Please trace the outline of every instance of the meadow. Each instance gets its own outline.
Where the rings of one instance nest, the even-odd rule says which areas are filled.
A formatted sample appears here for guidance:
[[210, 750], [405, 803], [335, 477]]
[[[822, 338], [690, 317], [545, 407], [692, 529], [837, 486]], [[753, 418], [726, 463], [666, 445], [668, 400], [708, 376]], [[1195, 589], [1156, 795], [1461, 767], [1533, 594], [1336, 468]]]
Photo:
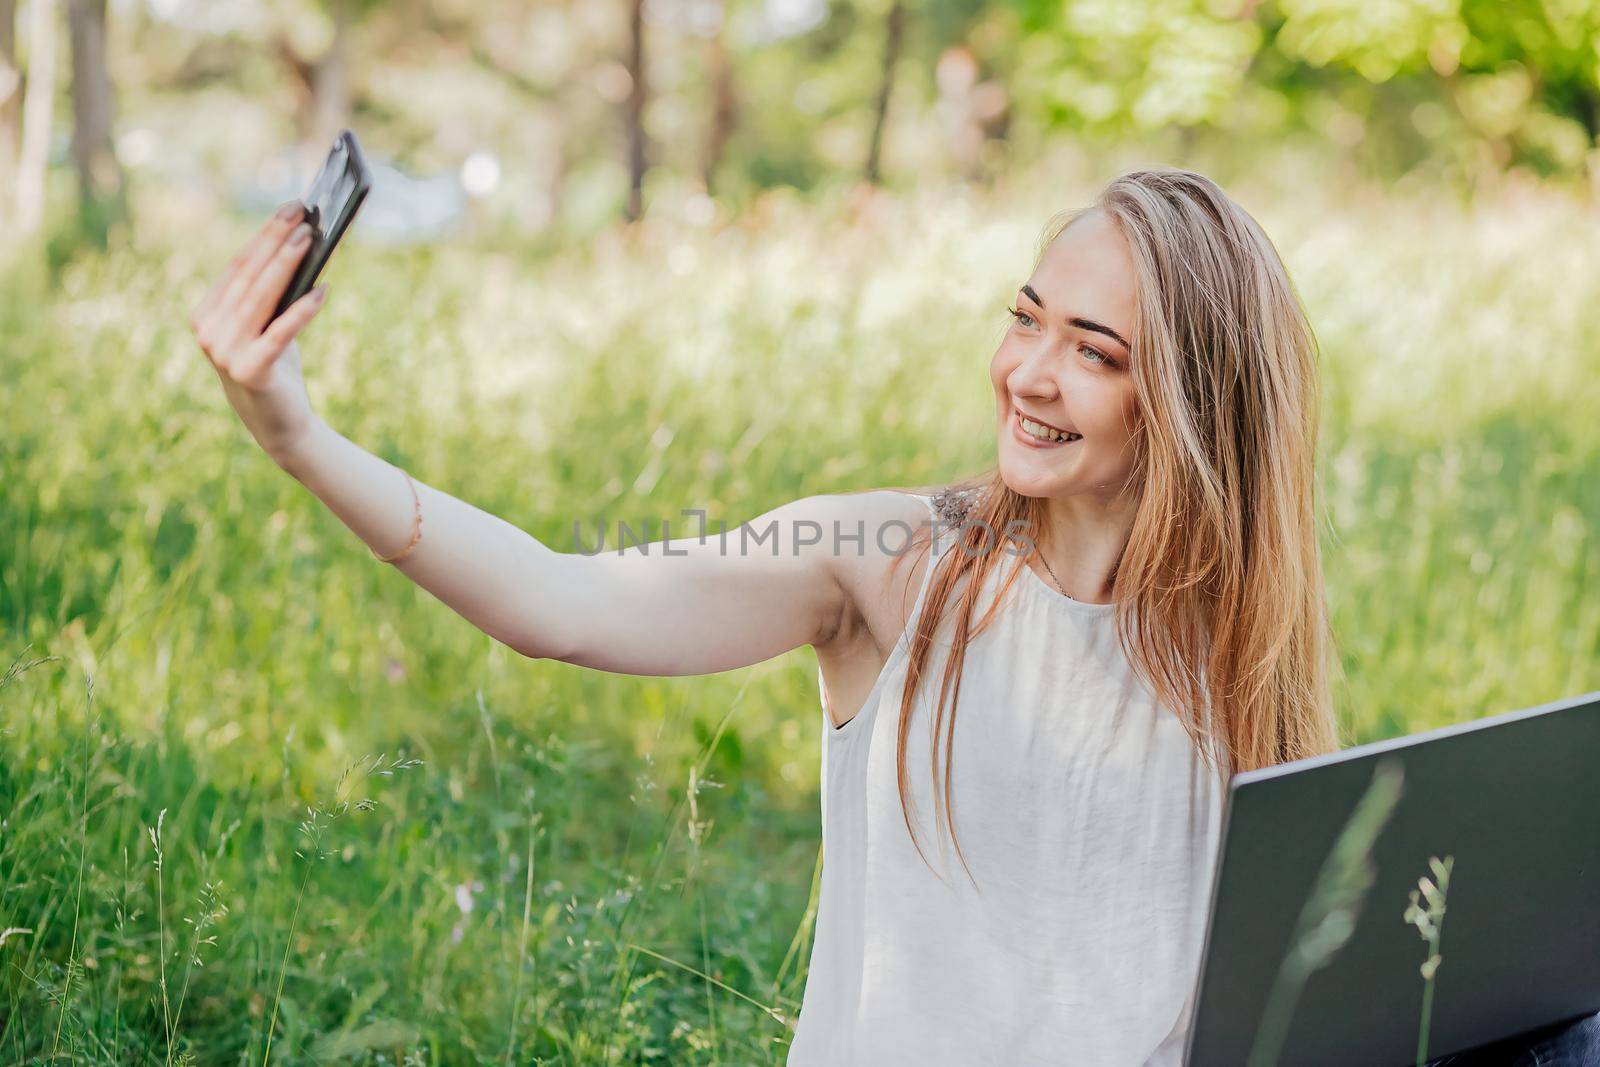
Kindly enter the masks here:
[[[712, 677], [634, 678], [526, 659], [495, 643], [367, 551], [318, 501], [253, 447], [184, 326], [185, 312], [256, 220], [227, 217], [181, 231], [153, 192], [134, 234], [47, 270], [17, 254], [0, 283], [0, 671], [0, 1060], [15, 1063], [782, 1063], [805, 981], [819, 860], [816, 658], [808, 649]], [[417, 247], [347, 246], [330, 269], [330, 302], [302, 341], [312, 401], [333, 427], [420, 478], [571, 551], [574, 521], [652, 525], [692, 507], [735, 525], [797, 495], [949, 480], [986, 467], [994, 452], [988, 360], [1049, 215], [1082, 202], [1114, 170], [1080, 163], [1031, 171], [982, 194], [934, 185], [867, 203], [771, 195], [745, 216], [698, 225], [663, 217], [571, 247], [522, 248], [505, 238]], [[1348, 741], [1370, 741], [1600, 689], [1600, 281], [1599, 210], [1581, 192], [1509, 178], [1462, 196], [1425, 185], [1312, 184], [1288, 170], [1223, 181], [1277, 241], [1323, 345], [1323, 556], [1342, 672], [1336, 695]]]

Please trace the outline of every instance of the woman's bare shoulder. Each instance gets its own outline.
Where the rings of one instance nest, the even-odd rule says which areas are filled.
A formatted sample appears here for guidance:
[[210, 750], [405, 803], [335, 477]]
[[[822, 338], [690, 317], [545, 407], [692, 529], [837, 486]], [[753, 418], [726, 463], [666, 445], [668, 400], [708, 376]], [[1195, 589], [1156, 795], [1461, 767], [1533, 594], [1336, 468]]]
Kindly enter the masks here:
[[[838, 538], [841, 550], [850, 550], [851, 555], [863, 558], [874, 556], [896, 556], [902, 553], [910, 536], [929, 527], [934, 520], [929, 499], [934, 492], [897, 488], [882, 488], [837, 494], [829, 497], [828, 509], [839, 528]], [[862, 551], [853, 551], [858, 545]]]
[[837, 494], [835, 499], [849, 502], [852, 508], [866, 514], [886, 520], [897, 518], [914, 523], [929, 518], [929, 505], [924, 500], [937, 494], [938, 489], [917, 489], [898, 487], [869, 489]]
[[[848, 602], [832, 643], [861, 643], [869, 634], [877, 647], [901, 632], [928, 563], [929, 554], [919, 548], [929, 538], [934, 522], [949, 523], [929, 498], [936, 496], [937, 490], [923, 491], [887, 487], [833, 496], [828, 509], [839, 522], [832, 563]], [[831, 528], [824, 536], [835, 538]]]

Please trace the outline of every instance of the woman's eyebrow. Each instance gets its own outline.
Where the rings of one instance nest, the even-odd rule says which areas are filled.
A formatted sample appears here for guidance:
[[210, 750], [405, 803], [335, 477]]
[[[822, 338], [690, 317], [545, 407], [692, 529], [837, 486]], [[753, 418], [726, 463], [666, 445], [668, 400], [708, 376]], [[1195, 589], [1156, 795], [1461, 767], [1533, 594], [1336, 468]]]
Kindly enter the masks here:
[[[1116, 341], [1131, 352], [1131, 344], [1117, 332], [1109, 327], [1095, 321], [1079, 317], [1068, 319], [1068, 325], [1088, 331], [1100, 333]], [[1020, 291], [1034, 301], [1042, 309], [1046, 309], [1046, 305], [1030, 285], [1025, 284], [1021, 287]]]

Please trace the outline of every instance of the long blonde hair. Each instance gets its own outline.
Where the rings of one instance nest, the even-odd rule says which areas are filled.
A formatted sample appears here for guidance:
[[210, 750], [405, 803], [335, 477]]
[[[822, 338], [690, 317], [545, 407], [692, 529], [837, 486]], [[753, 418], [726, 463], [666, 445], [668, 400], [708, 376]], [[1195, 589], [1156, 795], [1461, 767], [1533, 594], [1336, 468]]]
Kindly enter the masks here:
[[[1126, 172], [1106, 185], [1092, 204], [1051, 219], [1034, 263], [1070, 223], [1097, 208], [1114, 220], [1131, 251], [1136, 274], [1138, 312], [1131, 372], [1141, 414], [1130, 490], [1138, 496], [1132, 528], [1112, 573], [1117, 638], [1131, 665], [1164, 706], [1174, 711], [1215, 773], [1250, 770], [1340, 748], [1330, 689], [1330, 654], [1336, 647], [1328, 621], [1320, 558], [1315, 474], [1320, 396], [1316, 337], [1275, 246], [1254, 219], [1206, 176], [1179, 167]], [[906, 749], [915, 697], [943, 619], [955, 616], [930, 735], [930, 770], [958, 856], [950, 782], [956, 704], [967, 643], [986, 626], [1026, 561], [1016, 552], [993, 551], [995, 531], [1044, 529], [1046, 502], [1012, 492], [994, 468], [954, 486], [972, 501], [952, 550], [939, 557], [911, 645], [898, 725], [897, 782], [907, 829], [925, 861], [911, 818]], [[1017, 560], [986, 614], [974, 625], [972, 616], [985, 580], [1003, 557]]]

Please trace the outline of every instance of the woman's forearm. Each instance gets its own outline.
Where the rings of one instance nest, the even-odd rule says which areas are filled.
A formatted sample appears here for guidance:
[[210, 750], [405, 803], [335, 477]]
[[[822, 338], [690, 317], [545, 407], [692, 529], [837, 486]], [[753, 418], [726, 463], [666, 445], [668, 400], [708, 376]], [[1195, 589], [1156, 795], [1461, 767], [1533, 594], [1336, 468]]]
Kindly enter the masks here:
[[[758, 663], [805, 644], [831, 640], [851, 602], [847, 585], [873, 585], [887, 557], [874, 553], [850, 573], [819, 531], [863, 527], [875, 508], [895, 520], [922, 505], [893, 490], [871, 496], [813, 496], [782, 504], [738, 528], [653, 542], [634, 551], [558, 552], [509, 522], [427, 485], [412, 474], [422, 512], [422, 536], [395, 567], [480, 630], [523, 655], [621, 674], [668, 676], [716, 673]], [[397, 554], [411, 542], [417, 511], [404, 471], [361, 448], [313, 415], [309, 426], [272, 455], [278, 465], [317, 496], [370, 550], [385, 556]]]
[[[559, 555], [524, 531], [498, 517], [425, 484], [412, 473], [423, 518], [421, 538], [408, 555], [392, 565], [489, 636], [526, 655], [547, 655], [552, 636], [528, 632], [537, 628], [529, 606], [513, 590], [543, 587], [554, 593]], [[294, 447], [274, 457], [281, 467], [314, 494], [371, 550], [389, 557], [408, 545], [416, 526], [416, 507], [403, 470], [358, 446], [318, 417]]]

